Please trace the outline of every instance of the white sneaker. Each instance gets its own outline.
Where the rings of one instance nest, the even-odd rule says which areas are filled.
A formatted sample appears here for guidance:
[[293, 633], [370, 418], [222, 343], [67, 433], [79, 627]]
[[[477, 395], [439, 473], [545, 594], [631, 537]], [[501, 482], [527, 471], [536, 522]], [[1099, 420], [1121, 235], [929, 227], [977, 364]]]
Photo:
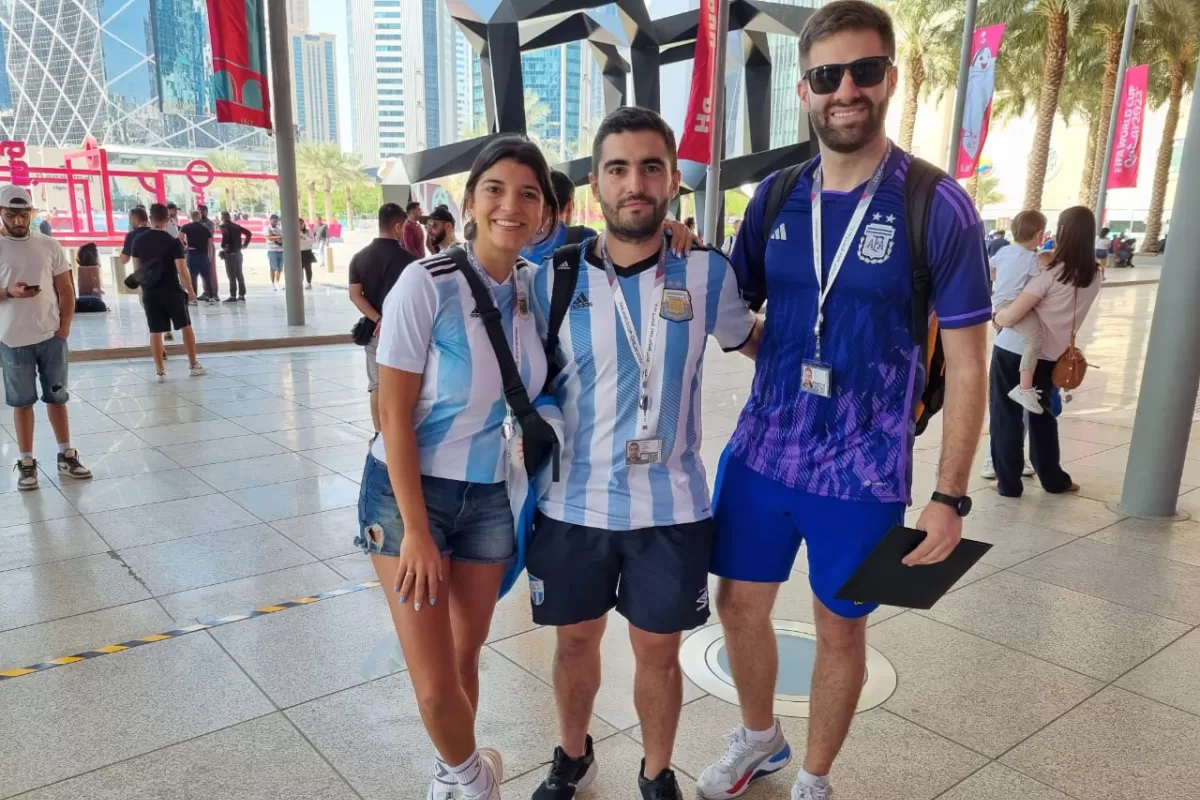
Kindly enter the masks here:
[[1040, 402], [1040, 392], [1035, 388], [1027, 390], [1023, 389], [1018, 385], [1013, 388], [1008, 395], [1009, 398], [1021, 405], [1031, 413], [1040, 414], [1044, 411]]
[[745, 793], [754, 781], [772, 774], [786, 767], [791, 759], [791, 751], [776, 719], [774, 739], [766, 743], [753, 743], [748, 740], [745, 727], [740, 725], [725, 737], [727, 751], [722, 759], [706, 768], [697, 782], [697, 792], [708, 800], [727, 800], [738, 797]]
[[38, 480], [37, 461], [31, 458], [19, 459], [14, 469], [19, 473], [17, 486], [20, 491], [30, 491], [38, 489]]
[[992, 458], [990, 454], [985, 457], [985, 461], [981, 470], [981, 477], [988, 480], [992, 480], [996, 479], [996, 474]]
[[157, 371], [156, 374], [156, 379], [157, 383], [161, 384], [166, 382], [167, 376], [165, 371]]
[[791, 795], [791, 800], [831, 800], [834, 796], [832, 786], [827, 781], [821, 786], [814, 785], [803, 782], [798, 777], [792, 788]]
[[205, 375], [207, 372], [206, 368], [197, 363], [190, 367], [189, 374], [192, 377], [197, 377]]
[[463, 794], [464, 800], [501, 800], [501, 785], [503, 781], [503, 768], [501, 756], [497, 751], [491, 748], [479, 748], [478, 753], [483, 766], [491, 772], [493, 777], [492, 791], [482, 795], [470, 796]]
[[430, 783], [427, 795], [427, 800], [459, 800], [461, 796], [461, 791], [453, 776], [445, 765], [439, 761], [435, 761], [434, 775]]
[[1035, 475], [1035, 471], [1030, 462], [1026, 460], [1021, 474], [1025, 477], [1031, 477]]

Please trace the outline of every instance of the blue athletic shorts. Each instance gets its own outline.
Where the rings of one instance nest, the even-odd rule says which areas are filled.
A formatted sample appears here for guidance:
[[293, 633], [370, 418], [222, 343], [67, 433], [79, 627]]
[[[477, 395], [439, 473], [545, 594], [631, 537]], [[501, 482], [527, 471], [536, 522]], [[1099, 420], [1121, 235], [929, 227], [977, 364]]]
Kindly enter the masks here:
[[903, 524], [905, 504], [849, 501], [808, 494], [788, 487], [755, 472], [726, 450], [719, 461], [713, 507], [716, 529], [710, 571], [719, 577], [752, 582], [781, 583], [789, 579], [802, 540], [807, 546], [810, 586], [815, 596], [832, 612], [844, 618], [859, 618], [872, 612], [877, 606], [834, 599], [835, 595], [893, 525]]

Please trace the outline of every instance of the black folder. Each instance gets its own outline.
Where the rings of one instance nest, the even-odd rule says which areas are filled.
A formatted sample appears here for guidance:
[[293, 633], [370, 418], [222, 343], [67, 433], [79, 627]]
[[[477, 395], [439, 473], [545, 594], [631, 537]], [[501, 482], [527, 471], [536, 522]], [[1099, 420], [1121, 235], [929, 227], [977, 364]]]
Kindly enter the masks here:
[[883, 604], [908, 608], [929, 609], [991, 548], [991, 544], [963, 538], [946, 559], [936, 564], [909, 566], [902, 563], [902, 559], [918, 547], [926, 535], [923, 531], [896, 525], [886, 535], [853, 575], [835, 595], [836, 599], [868, 604]]

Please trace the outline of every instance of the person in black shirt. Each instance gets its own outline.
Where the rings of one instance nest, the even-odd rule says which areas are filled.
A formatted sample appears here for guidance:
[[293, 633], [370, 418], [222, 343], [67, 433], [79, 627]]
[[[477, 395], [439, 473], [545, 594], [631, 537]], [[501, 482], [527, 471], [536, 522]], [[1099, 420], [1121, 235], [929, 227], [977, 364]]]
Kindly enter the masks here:
[[187, 308], [187, 300], [195, 300], [195, 294], [185, 262], [183, 246], [180, 240], [167, 232], [169, 218], [166, 206], [156, 203], [149, 208], [151, 228], [136, 237], [131, 248], [135, 274], [138, 276], [150, 333], [151, 349], [155, 364], [158, 381], [162, 383], [166, 380], [163, 335], [173, 328], [182, 332], [190, 366], [190, 375], [194, 377], [205, 374], [206, 370], [199, 364], [196, 354], [196, 341]]
[[[352, 258], [349, 265], [349, 289], [350, 299], [363, 315], [379, 324], [384, 300], [406, 266], [416, 260], [415, 256], [400, 245], [407, 217], [406, 212], [396, 203], [387, 203], [380, 207], [378, 214], [379, 233], [376, 239]], [[376, 436], [381, 429], [378, 396], [378, 365], [376, 359], [379, 330], [376, 326], [375, 336], [365, 349], [370, 407]]]
[[149, 220], [145, 207], [137, 206], [129, 211], [129, 230], [125, 235], [120, 255], [121, 265], [127, 265], [132, 258], [132, 246], [137, 237], [149, 230]]
[[179, 229], [187, 244], [186, 262], [193, 286], [198, 288], [202, 277], [205, 289], [198, 299], [205, 302], [216, 302], [218, 298], [211, 284], [210, 272], [211, 264], [209, 257], [209, 247], [214, 235], [209, 228], [203, 224], [199, 210], [191, 213], [192, 221]]
[[253, 239], [250, 231], [233, 221], [229, 212], [222, 212], [221, 237], [221, 257], [225, 263], [227, 275], [230, 285], [230, 296], [224, 302], [245, 302], [246, 285], [243, 270], [243, 256], [242, 251]]

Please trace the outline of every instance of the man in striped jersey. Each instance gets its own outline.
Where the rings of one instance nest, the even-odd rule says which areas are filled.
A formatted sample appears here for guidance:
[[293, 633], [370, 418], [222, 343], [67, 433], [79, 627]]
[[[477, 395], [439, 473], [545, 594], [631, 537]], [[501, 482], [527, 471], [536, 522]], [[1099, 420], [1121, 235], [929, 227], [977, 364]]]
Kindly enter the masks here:
[[591, 187], [605, 214], [606, 230], [573, 260], [555, 257], [539, 267], [532, 294], [540, 331], [544, 331], [556, 281], [575, 279], [570, 306], [554, 357], [560, 368], [550, 387], [565, 422], [561, 479], [543, 493], [527, 560], [535, 622], [559, 627], [554, 679], [561, 735], [548, 776], [533, 797], [537, 800], [568, 800], [594, 780], [596, 765], [587, 728], [600, 679], [600, 648], [607, 612], [615, 607], [627, 620], [636, 661], [635, 702], [642, 725], [645, 756], [637, 781], [643, 799], [672, 800], [680, 790], [669, 767], [682, 700], [682, 678], [677, 656], [681, 632], [702, 625], [709, 617], [707, 578], [713, 529], [705, 470], [700, 459], [702, 361], [710, 334], [722, 348], [754, 355], [761, 328], [741, 297], [731, 265], [720, 252], [700, 248], [681, 258], [670, 252], [662, 221], [680, 182], [674, 134], [657, 114], [642, 108], [621, 108], [604, 120], [594, 142]]
[[[698, 792], [709, 800], [737, 798], [757, 779], [786, 767], [792, 753], [772, 712], [779, 657], [770, 616], [780, 583], [790, 578], [801, 541], [806, 542], [817, 639], [806, 750], [791, 800], [830, 800], [829, 772], [848, 732], [864, 681], [867, 616], [875, 607], [837, 599], [836, 594], [893, 525], [902, 524], [911, 493], [915, 402], [922, 397], [926, 371], [913, 332], [913, 270], [906, 227], [905, 181], [912, 157], [890, 144], [884, 129], [887, 106], [897, 84], [895, 31], [886, 11], [862, 0], [835, 0], [811, 15], [800, 38], [800, 98], [820, 143], [820, 158], [805, 169], [769, 224], [766, 207], [776, 175], [759, 185], [731, 255], [743, 291], [755, 309], [771, 299], [752, 390], [718, 471], [713, 572], [722, 578], [716, 602], [743, 720], [729, 737], [727, 753], [699, 776]], [[987, 329], [991, 309], [982, 225], [965, 191], [945, 176], [934, 188], [923, 242], [933, 307], [939, 318], [945, 359], [945, 398], [937, 488], [916, 525], [928, 535], [904, 563], [929, 564], [943, 560], [958, 543], [970, 500], [964, 497], [986, 405]]]

